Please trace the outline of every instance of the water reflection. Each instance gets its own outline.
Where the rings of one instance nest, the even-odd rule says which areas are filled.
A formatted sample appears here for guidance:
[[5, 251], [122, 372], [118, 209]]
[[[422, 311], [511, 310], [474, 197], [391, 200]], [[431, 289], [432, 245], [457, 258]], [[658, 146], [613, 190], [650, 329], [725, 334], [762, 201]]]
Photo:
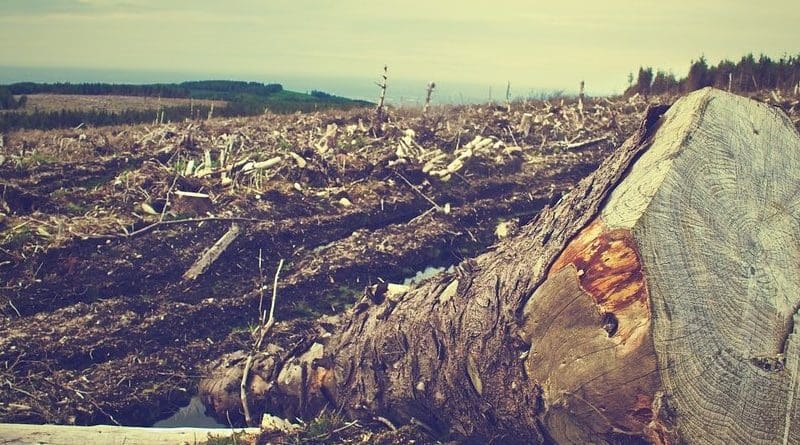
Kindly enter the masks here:
[[454, 270], [454, 265], [447, 267], [428, 267], [423, 270], [419, 271], [413, 276], [405, 279], [402, 284], [407, 285], [417, 284], [444, 271], [451, 272]]
[[188, 405], [179, 409], [175, 414], [168, 418], [155, 423], [153, 426], [166, 428], [175, 427], [216, 428], [228, 426], [218, 422], [212, 417], [205, 414], [205, 408], [198, 396], [194, 396]]

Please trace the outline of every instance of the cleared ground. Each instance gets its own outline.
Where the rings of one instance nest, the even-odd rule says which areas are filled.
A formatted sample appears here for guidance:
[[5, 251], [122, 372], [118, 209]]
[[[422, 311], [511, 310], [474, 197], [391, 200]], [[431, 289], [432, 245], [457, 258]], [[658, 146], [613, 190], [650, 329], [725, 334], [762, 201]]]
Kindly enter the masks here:
[[[29, 112], [40, 111], [85, 110], [105, 111], [112, 113], [116, 113], [127, 110], [156, 110], [160, 108], [183, 106], [209, 106], [213, 103], [215, 107], [222, 107], [226, 105], [225, 101], [206, 100], [175, 98], [163, 98], [128, 96], [104, 95], [71, 95], [49, 94], [33, 94], [28, 96], [26, 106], [16, 111]], [[18, 100], [21, 96], [15, 96]]]
[[[374, 132], [370, 109], [190, 122], [52, 131], [23, 131], [6, 135], [0, 153], [0, 422], [110, 423], [145, 425], [167, 416], [189, 400], [209, 363], [227, 352], [249, 348], [263, 287], [270, 288], [279, 259], [286, 260], [278, 285], [277, 324], [269, 341], [281, 343], [287, 351], [309, 346], [308, 320], [346, 310], [369, 283], [400, 282], [428, 266], [449, 266], [484, 249], [526, 222], [595, 168], [641, 121], [649, 104], [642, 98], [616, 99], [530, 101], [511, 104], [436, 108], [427, 117], [414, 110], [389, 111], [390, 121]], [[205, 273], [188, 280], [184, 274], [235, 223], [241, 232]], [[781, 104], [798, 123], [796, 101]]]

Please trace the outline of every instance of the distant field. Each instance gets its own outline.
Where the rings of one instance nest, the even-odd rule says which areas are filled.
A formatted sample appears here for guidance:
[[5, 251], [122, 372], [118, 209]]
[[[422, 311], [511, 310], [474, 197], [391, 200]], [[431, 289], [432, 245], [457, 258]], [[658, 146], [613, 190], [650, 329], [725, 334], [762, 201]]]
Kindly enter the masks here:
[[161, 107], [191, 106], [192, 102], [195, 106], [209, 106], [213, 103], [215, 107], [223, 107], [227, 105], [226, 101], [216, 100], [177, 98], [161, 98], [134, 96], [106, 95], [75, 95], [53, 94], [33, 94], [28, 96], [26, 106], [17, 111], [28, 112], [41, 111], [82, 110], [107, 111], [105, 112], [116, 113], [127, 110], [135, 110], [140, 111], [157, 109]]
[[[142, 85], [94, 83], [42, 83], [24, 82], [0, 86], [1, 105], [11, 110], [0, 110], [0, 133], [24, 128], [37, 129], [68, 128], [83, 124], [89, 126], [100, 126], [152, 122], [155, 118], [155, 110], [162, 109], [166, 111], [158, 117], [172, 122], [209, 116], [211, 107], [215, 108], [213, 117], [231, 117], [263, 114], [267, 111], [278, 114], [301, 112], [311, 112], [334, 108], [345, 109], [374, 106], [367, 101], [353, 100], [316, 90], [305, 93], [284, 90], [281, 84], [222, 80], [209, 80], [164, 84], [146, 84]], [[20, 108], [18, 102], [25, 105]]]

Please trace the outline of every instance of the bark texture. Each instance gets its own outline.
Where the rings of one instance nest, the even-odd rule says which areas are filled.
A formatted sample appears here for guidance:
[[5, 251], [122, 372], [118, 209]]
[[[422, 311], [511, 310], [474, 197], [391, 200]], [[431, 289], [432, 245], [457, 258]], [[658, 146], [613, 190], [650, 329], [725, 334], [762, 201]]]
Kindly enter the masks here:
[[534, 222], [524, 227], [520, 235], [498, 244], [486, 254], [460, 263], [452, 274], [445, 274], [405, 293], [393, 293], [378, 289], [371, 291], [342, 319], [335, 333], [325, 341], [324, 357], [315, 359], [301, 356], [275, 371], [276, 379], [268, 397], [268, 411], [288, 416], [312, 415], [327, 404], [341, 408], [354, 417], [382, 415], [398, 423], [418, 421], [438, 434], [469, 440], [476, 443], [544, 443], [548, 437], [541, 421], [545, 409], [542, 388], [526, 371], [525, 362], [530, 346], [522, 331], [524, 305], [545, 279], [549, 267], [571, 239], [592, 220], [610, 190], [619, 182], [630, 163], [647, 147], [645, 143], [666, 107], [652, 108], [638, 131], [592, 175], [584, 179], [554, 207], [543, 210]]
[[800, 227], [800, 136], [781, 111], [718, 90], [704, 89], [682, 98], [672, 108], [652, 108], [636, 134], [552, 208], [544, 209], [532, 223], [479, 257], [462, 262], [451, 272], [406, 291], [386, 287], [369, 289], [362, 301], [339, 321], [333, 333], [307, 352], [273, 370], [273, 383], [267, 393], [269, 411], [287, 416], [310, 415], [331, 404], [354, 417], [384, 416], [398, 423], [417, 421], [439, 434], [473, 443], [798, 443], [798, 345], [792, 328], [800, 300], [798, 275]]

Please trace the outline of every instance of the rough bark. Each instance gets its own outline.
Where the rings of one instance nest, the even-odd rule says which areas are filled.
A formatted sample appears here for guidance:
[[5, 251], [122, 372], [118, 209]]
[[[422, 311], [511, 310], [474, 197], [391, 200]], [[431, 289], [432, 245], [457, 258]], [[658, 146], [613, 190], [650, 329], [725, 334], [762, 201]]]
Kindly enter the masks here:
[[651, 109], [638, 132], [555, 206], [544, 210], [531, 224], [479, 257], [462, 262], [455, 269], [406, 292], [377, 287], [368, 290], [362, 301], [339, 321], [332, 335], [320, 337], [318, 345], [272, 369], [266, 409], [285, 416], [311, 415], [330, 404], [355, 417], [384, 416], [397, 423], [420, 422], [438, 434], [474, 443], [798, 443], [798, 345], [792, 329], [798, 307], [800, 216], [800, 136], [783, 113], [759, 103], [706, 88], [682, 98], [662, 116], [666, 107]]

